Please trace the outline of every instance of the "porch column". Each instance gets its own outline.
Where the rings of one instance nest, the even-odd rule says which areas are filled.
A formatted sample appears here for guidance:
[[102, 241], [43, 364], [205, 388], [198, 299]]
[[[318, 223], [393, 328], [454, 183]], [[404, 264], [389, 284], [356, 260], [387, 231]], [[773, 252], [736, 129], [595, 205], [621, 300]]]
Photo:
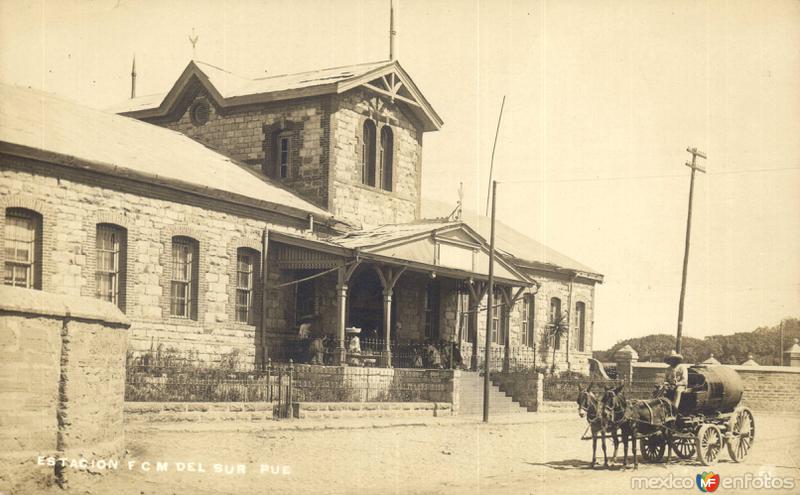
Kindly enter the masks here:
[[337, 326], [338, 330], [337, 334], [338, 342], [337, 347], [336, 364], [341, 365], [346, 365], [345, 335], [347, 295], [348, 287], [346, 283], [342, 284], [337, 284], [337, 301], [338, 317]]
[[384, 337], [385, 341], [384, 348], [384, 367], [391, 367], [392, 360], [390, 340], [391, 326], [391, 309], [393, 289], [384, 289], [383, 294], [383, 315]]
[[352, 275], [358, 267], [360, 263], [357, 258], [350, 266], [346, 264], [339, 267], [337, 274], [338, 275], [337, 288], [337, 306], [338, 312], [337, 317], [337, 335], [338, 341], [336, 357], [336, 364], [341, 365], [346, 365], [345, 331], [346, 323], [347, 296], [348, 286], [348, 282]]
[[383, 289], [383, 317], [384, 339], [385, 339], [383, 357], [383, 366], [387, 367], [391, 367], [391, 343], [390, 339], [391, 323], [391, 307], [393, 288], [402, 273], [406, 270], [406, 266], [399, 269], [394, 269], [390, 267], [379, 266], [375, 265], [374, 268], [381, 282]]
[[472, 348], [470, 364], [470, 369], [474, 371], [478, 369], [478, 310], [480, 302], [472, 292], [470, 295], [469, 332], [469, 339], [472, 343]]

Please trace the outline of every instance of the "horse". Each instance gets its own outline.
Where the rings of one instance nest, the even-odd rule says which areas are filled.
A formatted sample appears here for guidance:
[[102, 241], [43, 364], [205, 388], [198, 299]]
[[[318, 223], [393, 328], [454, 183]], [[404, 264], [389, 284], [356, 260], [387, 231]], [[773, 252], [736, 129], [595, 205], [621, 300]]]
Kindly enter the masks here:
[[672, 403], [667, 399], [661, 396], [648, 400], [634, 400], [628, 401], [622, 393], [625, 384], [606, 390], [600, 402], [608, 418], [608, 427], [614, 440], [615, 448], [611, 462], [616, 462], [617, 448], [618, 443], [617, 434], [618, 429], [621, 436], [624, 451], [623, 466], [627, 467], [628, 447], [628, 441], [632, 440], [632, 451], [634, 463], [634, 469], [638, 469], [637, 440], [639, 432], [647, 436], [660, 434], [664, 434], [667, 451], [667, 464], [671, 459], [671, 428], [666, 424], [674, 418], [674, 409]]
[[598, 433], [601, 435], [603, 455], [604, 455], [604, 466], [608, 468], [608, 459], [605, 439], [606, 423], [605, 418], [603, 414], [604, 410], [596, 396], [591, 391], [592, 383], [585, 389], [579, 384], [579, 392], [577, 400], [578, 410], [579, 417], [584, 417], [584, 412], [592, 434], [592, 449], [593, 447], [591, 467], [593, 468], [596, 464], [596, 452]]

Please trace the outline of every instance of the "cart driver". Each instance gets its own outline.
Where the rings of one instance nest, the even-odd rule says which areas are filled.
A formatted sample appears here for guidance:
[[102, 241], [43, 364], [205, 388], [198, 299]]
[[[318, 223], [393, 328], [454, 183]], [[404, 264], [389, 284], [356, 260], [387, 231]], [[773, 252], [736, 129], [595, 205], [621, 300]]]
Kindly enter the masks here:
[[666, 371], [665, 376], [665, 386], [672, 391], [673, 397], [672, 402], [677, 413], [680, 403], [682, 393], [688, 385], [688, 378], [687, 365], [683, 364], [683, 356], [673, 350], [671, 354], [664, 359], [669, 366]]

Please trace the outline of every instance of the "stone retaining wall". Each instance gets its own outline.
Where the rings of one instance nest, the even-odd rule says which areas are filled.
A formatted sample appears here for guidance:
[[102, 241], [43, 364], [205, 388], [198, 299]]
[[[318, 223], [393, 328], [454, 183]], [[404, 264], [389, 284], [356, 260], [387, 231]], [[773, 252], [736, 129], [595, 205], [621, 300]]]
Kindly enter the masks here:
[[124, 378], [128, 322], [124, 315], [112, 304], [82, 297], [50, 294], [40, 291], [0, 286], [0, 426], [0, 491], [10, 490], [21, 483], [45, 483], [53, 481], [53, 470], [46, 472], [34, 467], [38, 455], [77, 457], [81, 455], [114, 456], [124, 450], [123, 415]]
[[328, 418], [338, 419], [342, 418], [365, 417], [373, 418], [378, 417], [411, 417], [448, 416], [452, 415], [452, 404], [444, 402], [346, 402], [324, 403], [310, 403], [302, 402], [295, 405], [295, 416], [301, 419]]
[[273, 420], [273, 402], [233, 402], [229, 403], [191, 402], [173, 402], [169, 403], [147, 402], [128, 402], [123, 406], [126, 424], [137, 423], [196, 422], [241, 421], [247, 422]]

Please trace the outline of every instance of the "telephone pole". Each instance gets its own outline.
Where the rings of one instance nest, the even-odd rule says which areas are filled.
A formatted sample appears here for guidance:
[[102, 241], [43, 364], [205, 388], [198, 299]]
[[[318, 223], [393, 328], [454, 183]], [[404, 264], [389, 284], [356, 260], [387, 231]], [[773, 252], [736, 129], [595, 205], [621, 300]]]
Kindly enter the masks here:
[[686, 151], [692, 154], [692, 162], [685, 165], [692, 169], [691, 174], [688, 207], [684, 257], [683, 264], [681, 289], [679, 303], [676, 345], [675, 349], [677, 353], [681, 353], [681, 346], [685, 296], [687, 276], [692, 214], [693, 194], [696, 171], [706, 173], [706, 169], [697, 163], [697, 157], [707, 159], [706, 155], [695, 148], [687, 148]]

